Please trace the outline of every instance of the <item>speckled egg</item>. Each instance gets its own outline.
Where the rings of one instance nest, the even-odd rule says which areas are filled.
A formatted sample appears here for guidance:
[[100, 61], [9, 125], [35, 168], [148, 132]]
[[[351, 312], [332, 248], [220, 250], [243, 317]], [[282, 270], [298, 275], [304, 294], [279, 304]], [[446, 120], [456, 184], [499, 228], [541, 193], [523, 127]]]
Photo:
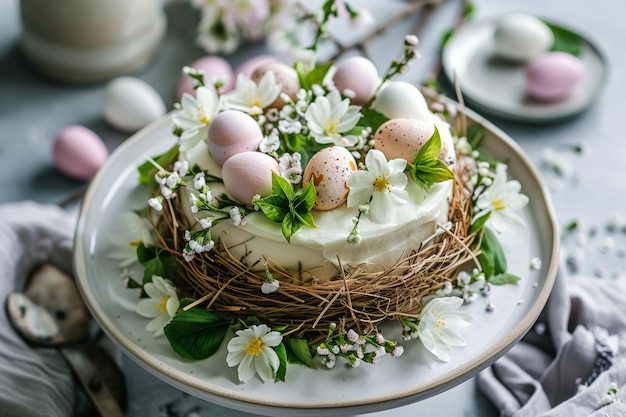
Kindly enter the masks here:
[[303, 176], [303, 186], [306, 187], [312, 180], [315, 187], [317, 194], [315, 203], [313, 208], [319, 210], [331, 210], [340, 206], [347, 200], [349, 189], [347, 186], [347, 181], [352, 172], [357, 170], [356, 162], [353, 156], [346, 148], [339, 146], [330, 146], [319, 151], [312, 157], [305, 169]]
[[270, 55], [259, 55], [251, 58], [243, 62], [236, 68], [235, 72], [235, 76], [241, 73], [251, 78], [254, 72], [259, 66], [263, 64], [274, 63], [280, 62], [276, 56]]
[[241, 152], [252, 151], [256, 151], [260, 142], [264, 138], [262, 132], [256, 121], [250, 116], [243, 112], [235, 110], [227, 110], [218, 114], [214, 119], [209, 126], [207, 142], [211, 155], [217, 164], [221, 166], [232, 156]]
[[538, 100], [546, 102], [553, 102], [562, 100], [569, 96], [572, 91], [581, 81], [584, 76], [584, 66], [580, 59], [572, 55], [562, 52], [552, 52], [540, 56], [531, 62], [526, 69], [526, 88], [529, 96]]
[[[223, 86], [219, 90], [220, 93], [226, 93], [233, 89], [235, 82], [235, 76], [232, 67], [224, 58], [217, 56], [205, 56], [193, 62], [189, 66], [195, 69], [204, 71], [205, 83], [210, 84], [214, 84], [216, 80], [222, 82]], [[179, 81], [177, 92], [179, 101], [184, 93], [195, 95], [195, 90], [193, 87], [196, 81], [184, 74]]]
[[498, 56], [504, 59], [515, 62], [526, 62], [535, 57], [549, 50], [554, 42], [554, 35], [548, 26], [539, 19], [531, 15], [520, 13], [508, 14], [499, 19], [496, 25], [494, 33], [494, 53]]
[[415, 119], [407, 118], [398, 118], [389, 120], [379, 127], [374, 136], [375, 142], [375, 148], [381, 151], [388, 160], [402, 158], [406, 160], [410, 163], [414, 162], [415, 157], [424, 144], [431, 138], [434, 133], [435, 127], [433, 123]]
[[229, 158], [222, 167], [222, 179], [227, 190], [232, 197], [243, 204], [250, 205], [254, 196], [258, 194], [263, 197], [270, 195], [272, 191], [272, 171], [279, 173], [279, 166], [276, 160], [272, 157], [266, 154], [259, 152], [241, 152]]
[[99, 136], [91, 130], [85, 127], [76, 125], [72, 125], [64, 128], [57, 135], [54, 140], [52, 154], [54, 165], [64, 174], [74, 179], [83, 180], [91, 179], [108, 158], [108, 150]]
[[[280, 62], [268, 62], [259, 65], [254, 71], [251, 77], [251, 79], [257, 83], [260, 81], [267, 72], [273, 72], [276, 82], [281, 85], [282, 92], [288, 95], [292, 100], [296, 101], [297, 99], [296, 95], [300, 87], [299, 79], [296, 71], [291, 67]], [[285, 104], [281, 97], [278, 97], [269, 107], [281, 109]]]
[[374, 94], [380, 82], [380, 77], [377, 69], [373, 63], [367, 58], [360, 56], [354, 56], [346, 59], [338, 64], [333, 79], [338, 90], [343, 94], [345, 90], [350, 90], [354, 95], [350, 100], [357, 105], [363, 105], [367, 103]]
[[103, 107], [103, 116], [108, 123], [117, 129], [126, 132], [133, 132], [149, 124], [164, 115], [166, 111], [166, 107], [163, 100], [156, 90], [150, 85], [139, 78], [127, 76], [123, 76], [115, 79], [110, 82], [105, 89]]
[[378, 111], [390, 119], [401, 118], [411, 118], [423, 120], [430, 120], [432, 114], [428, 108], [428, 105], [423, 95], [415, 85], [401, 81], [391, 81], [381, 91], [376, 99], [374, 107]]

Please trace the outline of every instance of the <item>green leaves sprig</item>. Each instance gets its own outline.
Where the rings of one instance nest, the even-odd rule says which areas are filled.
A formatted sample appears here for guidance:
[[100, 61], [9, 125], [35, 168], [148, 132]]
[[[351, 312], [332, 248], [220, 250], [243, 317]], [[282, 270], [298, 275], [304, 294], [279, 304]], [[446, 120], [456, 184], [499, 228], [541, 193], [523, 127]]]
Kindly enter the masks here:
[[266, 197], [253, 200], [253, 202], [271, 221], [282, 223], [282, 233], [289, 243], [291, 238], [302, 226], [317, 228], [310, 211], [315, 203], [316, 193], [312, 180], [305, 189], [299, 192], [295, 192], [289, 182], [274, 172], [272, 172], [272, 195]]
[[428, 193], [433, 184], [449, 180], [454, 178], [454, 174], [443, 161], [438, 159], [441, 148], [441, 138], [438, 130], [435, 126], [435, 131], [432, 136], [419, 151], [412, 164], [408, 164], [407, 169], [408, 173], [418, 186]]

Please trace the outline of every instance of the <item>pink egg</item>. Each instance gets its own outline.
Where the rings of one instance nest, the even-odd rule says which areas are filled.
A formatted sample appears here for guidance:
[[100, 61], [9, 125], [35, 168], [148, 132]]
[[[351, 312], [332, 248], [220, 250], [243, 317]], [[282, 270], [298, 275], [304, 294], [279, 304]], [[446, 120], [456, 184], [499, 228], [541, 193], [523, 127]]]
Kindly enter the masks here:
[[55, 166], [64, 174], [74, 179], [83, 180], [91, 179], [108, 158], [108, 151], [105, 145], [99, 136], [91, 130], [85, 127], [76, 125], [65, 127], [65, 128], [59, 132], [55, 138], [53, 146], [52, 155]]
[[585, 70], [581, 60], [574, 56], [563, 52], [551, 52], [538, 57], [529, 64], [526, 69], [526, 86], [528, 95], [540, 101], [551, 102], [559, 101], [565, 99], [581, 81], [584, 75]]
[[272, 171], [279, 173], [279, 166], [276, 160], [272, 157], [266, 154], [259, 152], [244, 152], [234, 155], [225, 162], [222, 168], [222, 179], [227, 190], [237, 201], [250, 206], [254, 195], [259, 195], [263, 197], [270, 195], [272, 192]]
[[407, 118], [395, 118], [387, 121], [379, 127], [374, 136], [375, 144], [375, 148], [381, 151], [388, 160], [402, 158], [412, 164], [418, 152], [431, 137], [434, 133], [435, 127], [433, 123], [415, 119]]
[[256, 151], [260, 142], [264, 138], [262, 132], [256, 121], [250, 116], [243, 112], [235, 110], [226, 110], [216, 116], [209, 126], [207, 143], [212, 156], [216, 163], [221, 166], [231, 157], [237, 153], [249, 151]]
[[377, 70], [375, 66], [369, 59], [359, 56], [353, 56], [339, 63], [333, 79], [339, 92], [344, 94], [345, 90], [349, 90], [355, 94], [351, 101], [355, 104], [362, 105], [367, 103], [373, 95], [380, 82], [380, 78]]
[[[205, 75], [205, 83], [211, 84], [217, 79], [223, 82], [224, 86], [220, 88], [220, 93], [225, 93], [233, 89], [235, 82], [235, 76], [231, 65], [224, 59], [218, 56], [206, 56], [195, 61], [189, 66], [197, 70], [203, 70]], [[195, 96], [195, 91], [193, 87], [195, 82], [190, 76], [183, 75], [180, 80], [178, 86], [178, 99], [180, 99], [184, 92]]]
[[[297, 101], [297, 93], [300, 88], [300, 84], [298, 75], [294, 68], [280, 62], [267, 62], [257, 66], [250, 78], [258, 84], [267, 72], [273, 72], [276, 82], [281, 85], [281, 91], [289, 96], [293, 101]], [[285, 103], [281, 97], [279, 96], [269, 107], [280, 109], [283, 107]]]
[[235, 76], [241, 73], [249, 77], [251, 77], [256, 68], [263, 64], [270, 63], [274, 63], [279, 62], [278, 58], [274, 56], [270, 55], [260, 55], [251, 58], [245, 61], [236, 68], [235, 72]]

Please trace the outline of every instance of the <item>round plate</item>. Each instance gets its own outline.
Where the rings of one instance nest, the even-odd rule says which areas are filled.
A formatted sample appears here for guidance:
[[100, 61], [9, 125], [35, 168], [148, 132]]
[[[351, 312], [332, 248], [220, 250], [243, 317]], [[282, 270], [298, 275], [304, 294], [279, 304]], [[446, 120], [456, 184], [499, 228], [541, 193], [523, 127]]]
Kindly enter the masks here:
[[551, 103], [544, 103], [533, 100], [526, 96], [525, 65], [511, 64], [495, 58], [493, 51], [493, 36], [499, 17], [491, 19], [467, 23], [460, 27], [446, 44], [442, 52], [442, 64], [444, 73], [452, 84], [457, 80], [464, 98], [471, 107], [482, 113], [513, 121], [537, 123], [555, 122], [567, 119], [585, 110], [593, 101], [603, 85], [606, 75], [605, 61], [598, 49], [583, 37], [583, 50], [580, 57], [585, 69], [585, 76], [568, 97], [562, 101]]
[[[405, 354], [397, 359], [387, 355], [376, 365], [363, 364], [359, 367], [349, 369], [341, 365], [329, 370], [322, 365], [315, 370], [299, 365], [289, 365], [285, 383], [262, 383], [256, 378], [246, 384], [238, 384], [236, 368], [227, 368], [225, 346], [210, 358], [200, 361], [188, 361], [179, 357], [171, 348], [166, 338], [156, 338], [144, 329], [148, 320], [133, 312], [138, 301], [137, 290], [126, 289], [118, 267], [107, 256], [113, 249], [109, 236], [119, 230], [118, 218], [121, 213], [146, 206], [147, 190], [138, 184], [136, 167], [147, 158], [167, 150], [175, 141], [171, 134], [171, 119], [167, 117], [141, 131], [120, 146], [93, 180], [84, 198], [76, 231], [74, 257], [76, 278], [83, 296], [93, 315], [108, 335], [131, 357], [153, 374], [180, 389], [208, 401], [246, 412], [276, 416], [333, 416], [378, 411], [404, 405], [421, 400], [450, 388], [470, 378], [493, 362], [526, 333], [541, 312], [551, 290], [557, 270], [558, 230], [546, 190], [537, 171], [516, 144], [501, 131], [472, 112], [468, 112], [470, 119], [484, 125], [487, 133], [480, 148], [499, 159], [509, 161], [509, 175], [519, 180], [531, 202], [522, 212], [528, 226], [510, 230], [500, 236], [509, 263], [509, 271], [522, 277], [520, 284], [495, 287], [490, 298], [496, 307], [495, 312], [486, 312], [485, 306], [490, 299], [483, 297], [465, 307], [474, 314], [474, 323], [461, 331], [469, 345], [454, 350], [453, 359], [448, 363], [439, 362], [416, 340], [401, 343], [405, 348]], [[390, 322], [387, 338], [401, 340], [399, 325]], [[539, 257], [543, 262], [540, 270], [530, 270], [529, 265], [532, 257]]]

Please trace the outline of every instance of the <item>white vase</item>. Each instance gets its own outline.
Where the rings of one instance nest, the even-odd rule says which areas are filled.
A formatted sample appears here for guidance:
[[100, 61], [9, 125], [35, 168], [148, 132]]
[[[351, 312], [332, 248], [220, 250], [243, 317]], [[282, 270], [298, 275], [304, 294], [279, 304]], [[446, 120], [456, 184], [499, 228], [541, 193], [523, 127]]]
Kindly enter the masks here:
[[56, 79], [68, 82], [94, 82], [103, 81], [119, 75], [132, 73], [140, 69], [150, 61], [161, 42], [165, 33], [166, 21], [161, 0], [21, 0], [20, 5], [23, 28], [21, 43], [22, 50], [31, 63], [41, 72]]

